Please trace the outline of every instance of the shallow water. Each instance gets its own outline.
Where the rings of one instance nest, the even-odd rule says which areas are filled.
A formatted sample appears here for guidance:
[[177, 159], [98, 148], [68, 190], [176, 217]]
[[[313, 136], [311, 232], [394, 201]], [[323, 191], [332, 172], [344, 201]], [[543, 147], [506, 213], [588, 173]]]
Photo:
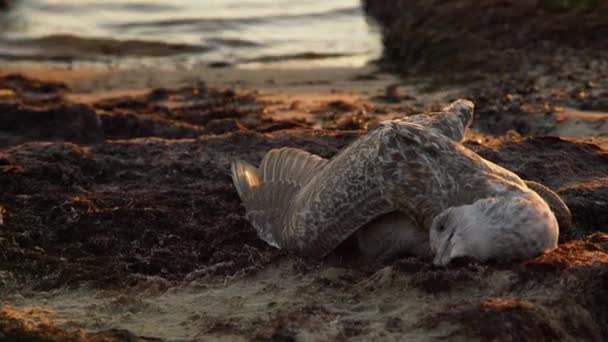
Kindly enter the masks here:
[[[86, 38], [104, 38], [120, 40], [132, 39], [168, 43], [181, 43], [206, 48], [188, 53], [188, 57], [204, 61], [220, 61], [234, 63], [273, 62], [297, 59], [306, 63], [317, 63], [321, 60], [332, 65], [360, 65], [378, 56], [381, 48], [380, 36], [373, 24], [368, 22], [358, 0], [197, 0], [171, 1], [149, 0], [132, 1], [106, 0], [21, 0], [7, 12], [0, 14], [0, 25], [5, 28], [0, 33], [0, 51], [2, 55], [15, 57], [33, 55], [44, 58], [46, 51], [30, 39], [53, 37], [66, 34]], [[53, 39], [53, 44], [65, 45], [72, 49], [78, 44], [83, 55], [91, 55], [87, 45]]]

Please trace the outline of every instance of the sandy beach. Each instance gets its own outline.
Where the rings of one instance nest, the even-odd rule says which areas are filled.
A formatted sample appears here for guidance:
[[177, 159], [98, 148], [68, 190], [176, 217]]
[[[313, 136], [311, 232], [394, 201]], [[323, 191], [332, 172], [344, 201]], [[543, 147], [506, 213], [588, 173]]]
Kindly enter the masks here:
[[[25, 341], [425, 341], [448, 340], [514, 341], [530, 340], [601, 341], [608, 339], [608, 87], [606, 53], [597, 48], [597, 55], [567, 48], [550, 51], [552, 64], [522, 63], [519, 68], [499, 73], [484, 69], [456, 76], [441, 72], [405, 72], [382, 61], [360, 66], [323, 66], [289, 60], [271, 64], [222, 65], [203, 63], [187, 67], [159, 62], [143, 64], [6, 60], [0, 65], [0, 340]], [[435, 267], [429, 259], [406, 256], [382, 263], [363, 263], [354, 242], [349, 239], [324, 261], [310, 261], [273, 248], [259, 239], [249, 222], [230, 178], [230, 161], [236, 157], [257, 165], [268, 150], [285, 146], [297, 147], [328, 158], [383, 120], [436, 110], [457, 98], [468, 98], [476, 103], [475, 120], [465, 146], [487, 159], [554, 190], [571, 209], [574, 224], [561, 230], [558, 250], [531, 259], [506, 263], [465, 261], [448, 267]], [[548, 56], [535, 50], [528, 60], [540, 60]]]
[[[568, 109], [530, 114], [523, 134], [512, 128], [521, 114], [495, 122], [486, 108], [480, 106], [468, 146], [485, 157], [515, 171], [523, 177], [545, 183], [561, 195], [574, 213], [575, 229], [561, 233], [563, 243], [556, 252], [526, 262], [506, 265], [469, 264], [445, 269], [432, 267], [427, 259], [407, 258], [386, 264], [360, 265], [349, 245], [321, 264], [299, 259], [266, 246], [249, 226], [229, 177], [229, 159], [237, 157], [257, 164], [267, 149], [291, 145], [328, 157], [381, 120], [431, 110], [471, 90], [459, 85], [432, 90], [419, 79], [398, 79], [371, 66], [362, 68], [248, 70], [207, 68], [195, 71], [105, 70], [97, 66], [74, 68], [44, 65], [19, 64], [2, 68], [0, 82], [2, 111], [14, 114], [1, 125], [3, 206], [2, 255], [6, 267], [2, 275], [4, 305], [0, 313], [4, 333], [57, 338], [133, 338], [170, 340], [392, 340], [511, 336], [566, 337], [584, 332], [591, 339], [602, 340], [602, 301], [608, 255], [608, 234], [588, 233], [606, 226], [608, 160], [605, 113], [580, 115]], [[500, 330], [515, 325], [523, 330]]]

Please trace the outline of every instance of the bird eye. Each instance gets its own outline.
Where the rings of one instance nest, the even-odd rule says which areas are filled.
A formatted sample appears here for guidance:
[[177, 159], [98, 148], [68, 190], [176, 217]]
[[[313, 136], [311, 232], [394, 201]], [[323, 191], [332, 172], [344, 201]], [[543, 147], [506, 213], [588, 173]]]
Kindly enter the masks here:
[[445, 225], [441, 224], [443, 225], [439, 225], [437, 228], [438, 233], [439, 232], [443, 232], [445, 229]]

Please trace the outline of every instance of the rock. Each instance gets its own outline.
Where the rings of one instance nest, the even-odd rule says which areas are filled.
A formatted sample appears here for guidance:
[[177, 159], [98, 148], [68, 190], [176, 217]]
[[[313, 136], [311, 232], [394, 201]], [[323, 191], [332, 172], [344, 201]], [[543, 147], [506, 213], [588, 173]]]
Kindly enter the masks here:
[[[585, 48], [591, 50], [605, 49], [608, 45], [606, 37], [608, 33], [608, 23], [604, 19], [608, 14], [608, 4], [604, 1], [540, 1], [517, 0], [505, 2], [497, 0], [487, 1], [482, 5], [477, 1], [471, 0], [442, 1], [437, 0], [363, 0], [364, 8], [382, 27], [385, 58], [404, 72], [466, 72], [483, 70], [494, 72], [511, 71], [534, 52], [543, 51], [545, 56], [552, 56], [555, 47]], [[557, 4], [579, 4], [564, 7], [563, 11], [552, 11]]]
[[14, 2], [14, 0], [0, 0], [0, 10], [5, 9], [11, 6]]

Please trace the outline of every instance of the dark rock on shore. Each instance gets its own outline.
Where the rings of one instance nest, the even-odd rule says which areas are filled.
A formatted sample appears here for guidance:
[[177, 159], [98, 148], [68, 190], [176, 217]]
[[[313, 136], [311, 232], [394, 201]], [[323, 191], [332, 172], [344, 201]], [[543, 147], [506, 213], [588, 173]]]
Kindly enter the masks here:
[[368, 14], [376, 20], [382, 29], [384, 45], [384, 57], [402, 72], [446, 73], [480, 71], [509, 72], [521, 69], [522, 64], [547, 65], [558, 61], [555, 50], [568, 49], [579, 54], [597, 54], [608, 49], [608, 1], [532, 1], [524, 0], [506, 1], [494, 0], [481, 2], [470, 0], [443, 1], [439, 0], [363, 0], [364, 7]]
[[15, 2], [12, 0], [0, 0], [0, 10], [5, 9], [12, 5]]

